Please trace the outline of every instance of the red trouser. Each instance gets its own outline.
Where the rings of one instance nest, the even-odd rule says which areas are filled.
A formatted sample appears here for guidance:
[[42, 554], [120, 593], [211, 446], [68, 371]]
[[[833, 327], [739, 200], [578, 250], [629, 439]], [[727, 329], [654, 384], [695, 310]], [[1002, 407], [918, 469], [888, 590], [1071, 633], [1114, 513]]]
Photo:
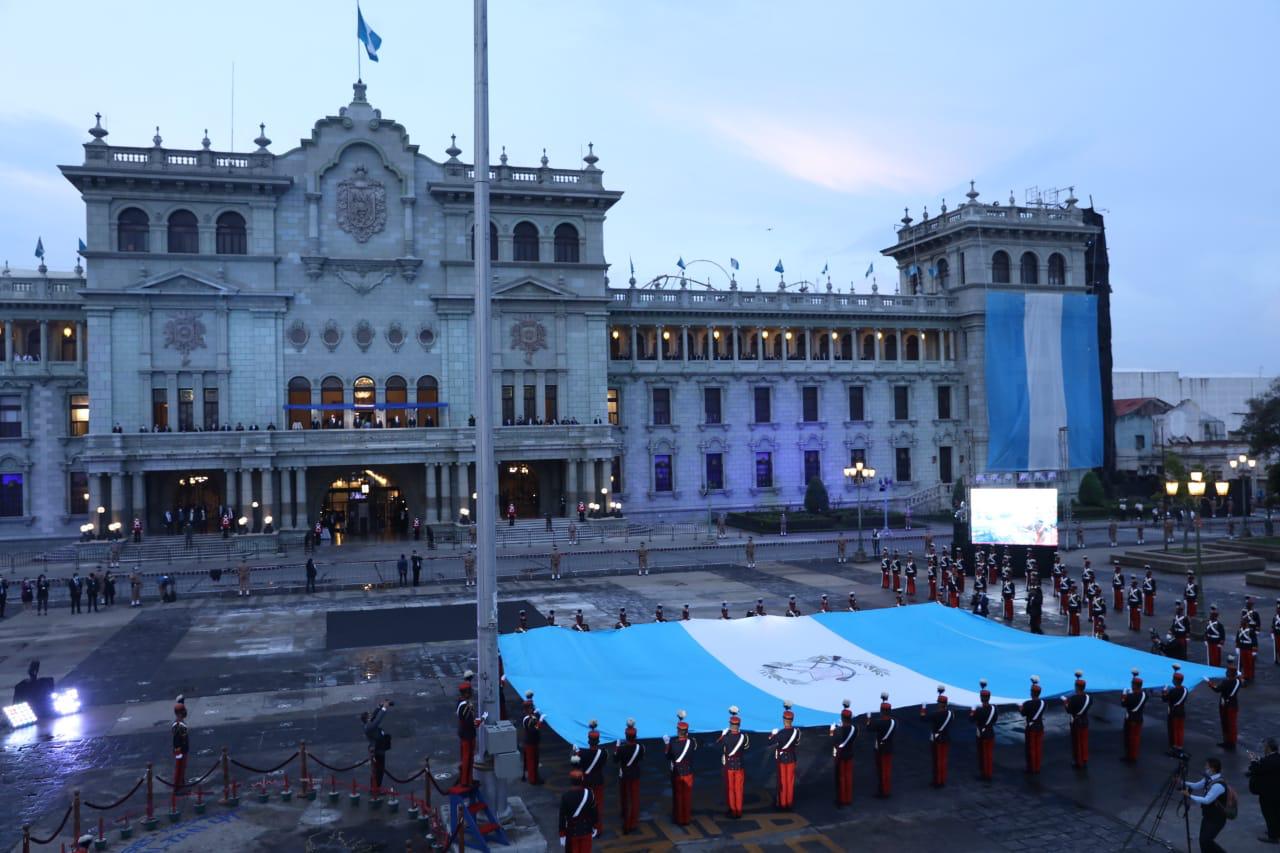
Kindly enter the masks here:
[[573, 837], [566, 837], [563, 849], [569, 853], [591, 853], [592, 847], [592, 837], [589, 833], [585, 835]]
[[882, 589], [886, 590], [890, 589], [890, 577], [889, 572], [885, 571], [882, 574]]
[[1043, 749], [1043, 729], [1032, 729], [1028, 728], [1025, 733], [1025, 746], [1026, 768], [1029, 773], [1038, 774], [1041, 769]]
[[524, 761], [524, 776], [526, 781], [530, 784], [538, 784], [539, 778], [538, 774], [539, 770], [539, 745], [525, 744], [523, 749]]
[[909, 596], [914, 596], [916, 593], [916, 582], [914, 577], [909, 576], [907, 579], [907, 584], [906, 591]]
[[1168, 744], [1170, 749], [1182, 749], [1183, 743], [1185, 717], [1167, 717], [1167, 730]]
[[1124, 745], [1124, 756], [1127, 761], [1137, 761], [1138, 757], [1141, 737], [1142, 723], [1126, 719], [1124, 722], [1124, 731], [1123, 735]]
[[777, 808], [785, 810], [789, 810], [793, 807], [796, 770], [795, 762], [785, 763], [778, 762], [777, 767]]
[[1141, 627], [1141, 614], [1140, 609], [1136, 606], [1130, 606], [1129, 611], [1129, 626], [1130, 630], [1138, 631]]
[[876, 764], [878, 788], [877, 792], [879, 797], [888, 797], [891, 793], [892, 771], [892, 754], [883, 754], [877, 751], [876, 756]]
[[929, 578], [929, 601], [937, 601], [937, 580], [934, 578]]
[[949, 749], [949, 743], [945, 741], [933, 741], [932, 746], [932, 784], [936, 787], [945, 786], [947, 774]]
[[1089, 731], [1087, 727], [1072, 722], [1070, 726], [1072, 753], [1072, 762], [1074, 767], [1082, 767], [1086, 765], [1089, 759]]
[[900, 572], [894, 572], [892, 578], [892, 589], [896, 591], [902, 588], [902, 580]]
[[1113, 594], [1113, 609], [1116, 611], [1121, 611], [1124, 607], [1124, 593], [1122, 588], [1120, 589], [1114, 589]]
[[693, 775], [672, 775], [672, 797], [673, 801], [672, 812], [673, 823], [682, 826], [687, 825], [691, 820], [691, 811]]
[[1059, 612], [1065, 614], [1067, 611], [1068, 593], [1059, 593], [1059, 601], [1060, 607]]
[[625, 778], [620, 780], [619, 787], [620, 807], [622, 830], [625, 834], [635, 829], [638, 824], [640, 779], [638, 777], [629, 779]]
[[1246, 681], [1254, 681], [1255, 673], [1256, 649], [1252, 648], [1239, 649], [1240, 667], [1241, 677]]
[[960, 593], [963, 593], [965, 589], [965, 577], [966, 577], [964, 573], [958, 573], [956, 576], [956, 582], [957, 588]]
[[1185, 599], [1186, 607], [1186, 612], [1188, 617], [1195, 617], [1197, 614], [1197, 599]]
[[1221, 666], [1221, 643], [1206, 643], [1207, 651], [1207, 661], [1209, 666], [1217, 667]]
[[1280, 632], [1273, 633], [1273, 659], [1276, 663], [1280, 663]]
[[1007, 621], [1012, 621], [1014, 614], [1014, 603], [1013, 599], [1005, 599], [1003, 604], [1004, 614], [1004, 619]]
[[173, 789], [174, 799], [186, 786], [186, 774], [187, 758], [185, 753], [180, 757], [175, 757], [175, 762], [173, 778]]
[[1237, 719], [1239, 707], [1219, 705], [1219, 710], [1223, 741], [1224, 744], [1230, 747], [1234, 747], [1238, 737]]
[[977, 750], [979, 770], [979, 774], [982, 779], [989, 780], [993, 778], [994, 738], [979, 738], [977, 742]]
[[475, 744], [475, 739], [460, 739], [460, 757], [458, 785], [468, 788], [472, 785]]
[[594, 825], [597, 833], [602, 832], [602, 821], [604, 809], [604, 784], [590, 786], [591, 793], [595, 799], [597, 807], [597, 819]]
[[1080, 636], [1080, 617], [1078, 613], [1071, 613], [1069, 617], [1068, 634], [1070, 636]]
[[1154, 593], [1144, 593], [1144, 615], [1149, 617], [1154, 616], [1155, 597]]
[[988, 583], [993, 585], [998, 582], [997, 567], [991, 564], [988, 568]]
[[949, 598], [948, 605], [953, 608], [959, 607], [959, 593], [958, 589], [952, 589], [949, 594]]
[[837, 805], [851, 805], [853, 796], [853, 763], [852, 758], [836, 758], [834, 762], [834, 774]]
[[734, 817], [740, 817], [742, 813], [745, 773], [744, 769], [724, 769], [725, 793], [728, 813]]

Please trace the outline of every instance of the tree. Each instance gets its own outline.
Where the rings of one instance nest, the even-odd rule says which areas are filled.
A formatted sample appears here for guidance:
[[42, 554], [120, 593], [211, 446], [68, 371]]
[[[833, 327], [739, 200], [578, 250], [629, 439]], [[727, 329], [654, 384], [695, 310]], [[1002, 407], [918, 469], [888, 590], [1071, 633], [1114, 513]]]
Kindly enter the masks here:
[[1105, 493], [1101, 482], [1096, 473], [1090, 469], [1082, 478], [1078, 493], [1078, 500], [1081, 505], [1088, 506], [1103, 506], [1105, 502]]
[[804, 503], [806, 511], [812, 514], [825, 514], [829, 509], [829, 499], [827, 491], [820, 478], [814, 477], [809, 480], [805, 494]]
[[1247, 410], [1242, 422], [1240, 431], [1249, 442], [1251, 454], [1259, 456], [1280, 452], [1280, 380], [1276, 380], [1265, 394], [1247, 401]]
[[963, 478], [958, 478], [954, 485], [952, 493], [952, 499], [953, 509], [958, 509], [965, 499], [965, 491]]

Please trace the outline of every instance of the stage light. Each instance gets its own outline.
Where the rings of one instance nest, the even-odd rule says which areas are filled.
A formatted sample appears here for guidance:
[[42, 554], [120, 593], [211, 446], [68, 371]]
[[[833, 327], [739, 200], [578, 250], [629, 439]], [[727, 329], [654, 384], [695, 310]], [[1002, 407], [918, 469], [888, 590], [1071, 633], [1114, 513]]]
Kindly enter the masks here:
[[55, 713], [61, 716], [65, 716], [77, 713], [81, 710], [81, 701], [76, 688], [69, 688], [63, 691], [53, 692], [50, 696]]
[[24, 702], [3, 707], [3, 713], [9, 726], [14, 729], [34, 724], [37, 720], [36, 715], [28, 703]]

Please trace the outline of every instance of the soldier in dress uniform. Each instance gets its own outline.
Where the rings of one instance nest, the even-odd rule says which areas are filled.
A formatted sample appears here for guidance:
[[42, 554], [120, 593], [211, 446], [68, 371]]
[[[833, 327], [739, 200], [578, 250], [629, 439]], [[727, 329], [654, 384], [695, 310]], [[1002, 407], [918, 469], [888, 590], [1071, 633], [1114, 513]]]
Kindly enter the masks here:
[[760, 616], [766, 615], [765, 605], [762, 598], [758, 598], [756, 602], [754, 611], [755, 615]]
[[990, 702], [991, 696], [986, 679], [980, 680], [980, 706], [971, 710], [970, 716], [974, 720], [977, 743], [978, 771], [980, 780], [989, 782], [993, 779], [994, 765], [994, 729], [998, 716], [998, 711]]
[[1070, 727], [1072, 754], [1072, 766], [1077, 769], [1087, 769], [1089, 754], [1088, 730], [1089, 722], [1088, 714], [1092, 703], [1091, 697], [1085, 692], [1086, 683], [1081, 670], [1075, 670], [1074, 694], [1063, 699], [1064, 705], [1070, 720]]
[[1217, 745], [1225, 749], [1234, 751], [1238, 737], [1238, 695], [1242, 684], [1237, 674], [1235, 655], [1228, 655], [1226, 663], [1226, 677], [1217, 683], [1210, 682], [1211, 687], [1219, 694], [1219, 714], [1223, 740]]
[[173, 789], [175, 797], [181, 793], [186, 784], [186, 770], [188, 757], [190, 753], [189, 732], [186, 720], [188, 714], [183, 695], [179, 694], [176, 698], [173, 710], [174, 718], [171, 728], [173, 753], [175, 762], [173, 780]]
[[889, 558], [887, 556], [881, 559], [882, 589], [887, 590], [891, 589], [890, 580], [890, 575], [891, 571]]
[[1130, 575], [1130, 586], [1127, 596], [1127, 602], [1129, 613], [1128, 626], [1130, 631], [1140, 631], [1143, 597], [1143, 592], [1139, 589], [1137, 577]]
[[419, 541], [421, 533], [421, 521], [419, 517], [415, 516], [412, 522], [412, 535], [414, 541]]
[[946, 581], [947, 601], [947, 605], [953, 608], [958, 608], [963, 575], [954, 570], [948, 574]]
[[[823, 594], [820, 600], [819, 611], [825, 613], [830, 612], [830, 604], [828, 596], [829, 595]], [[1280, 610], [1278, 610], [1278, 616], [1280, 616]]]
[[1099, 629], [1098, 627], [1100, 623], [1105, 623], [1106, 607], [1105, 601], [1101, 595], [1092, 597], [1089, 606], [1089, 615], [1094, 637], [1096, 637]]
[[1186, 583], [1184, 587], [1184, 600], [1186, 607], [1186, 615], [1190, 618], [1197, 616], [1199, 594], [1200, 592], [1199, 585], [1193, 571], [1188, 571]]
[[914, 597], [916, 594], [916, 586], [917, 568], [913, 559], [909, 556], [904, 571], [906, 582], [906, 593], [908, 597]]
[[1080, 597], [1076, 589], [1074, 580], [1068, 582], [1069, 591], [1067, 601], [1068, 623], [1068, 636], [1080, 636], [1080, 625], [1081, 603]]
[[963, 593], [965, 589], [966, 568], [963, 558], [957, 558], [954, 563], [952, 577], [959, 593]]
[[681, 617], [681, 621], [691, 621], [690, 605], [686, 603], [682, 607]]
[[457, 733], [459, 738], [460, 754], [458, 785], [464, 788], [470, 788], [473, 782], [473, 769], [477, 730], [484, 720], [477, 719], [472, 702], [471, 672], [468, 672], [459, 686], [457, 703], [455, 713], [458, 726]]
[[1145, 567], [1145, 574], [1142, 584], [1144, 615], [1149, 617], [1154, 616], [1156, 592], [1156, 581], [1153, 576], [1152, 571], [1149, 567]]
[[936, 601], [938, 598], [938, 570], [935, 562], [932, 559], [928, 562], [926, 571], [929, 591], [929, 601]]
[[534, 691], [527, 691], [523, 705], [524, 713], [521, 720], [521, 725], [524, 735], [522, 754], [524, 761], [522, 780], [534, 785], [542, 784], [539, 774], [541, 733], [545, 718], [534, 706]]
[[888, 701], [889, 693], [882, 692], [878, 719], [873, 721], [870, 714], [867, 715], [867, 724], [874, 736], [873, 742], [875, 753], [877, 776], [877, 798], [886, 798], [891, 795], [893, 739], [896, 727], [896, 722], [891, 715], [892, 708]]
[[1111, 581], [1113, 593], [1113, 610], [1118, 611], [1123, 610], [1125, 603], [1125, 580], [1122, 568], [1118, 562], [1114, 566], [1114, 572]]
[[[1061, 606], [1061, 597], [1059, 590], [1066, 575], [1059, 556], [1055, 556], [1055, 560], [1051, 567], [1050, 584], [1050, 593], [1059, 598]], [[1060, 613], [1065, 612], [1065, 605], [1060, 607]]]
[[570, 629], [577, 632], [590, 632], [590, 626], [585, 620], [581, 609], [577, 609], [575, 613], [574, 622]]
[[848, 595], [847, 608], [848, 612], [859, 612], [859, 607], [855, 592], [851, 591]]
[[1048, 704], [1040, 697], [1041, 687], [1038, 676], [1031, 675], [1030, 698], [1021, 705], [1020, 711], [1025, 721], [1025, 747], [1026, 773], [1040, 774], [1043, 751], [1044, 717]]
[[588, 746], [581, 749], [575, 747], [571, 758], [577, 758], [587, 788], [591, 791], [596, 807], [596, 817], [594, 821], [594, 828], [597, 835], [602, 829], [602, 815], [604, 808], [604, 769], [607, 763], [606, 752], [599, 746], [600, 736], [597, 720], [590, 720], [588, 724]]
[[642, 541], [638, 547], [636, 553], [638, 569], [638, 575], [649, 575], [648, 558], [648, 551], [646, 543]]
[[1129, 763], [1136, 763], [1138, 758], [1144, 714], [1144, 708], [1148, 697], [1143, 688], [1143, 683], [1138, 670], [1134, 667], [1131, 671], [1132, 677], [1130, 687], [1124, 690], [1121, 697], [1121, 704], [1124, 710], [1123, 739], [1123, 760]]
[[1280, 667], [1280, 598], [1278, 598], [1276, 604], [1276, 610], [1272, 620], [1272, 627], [1273, 662]]
[[[468, 549], [463, 556], [463, 562], [465, 581], [465, 586], [473, 586], [476, 582], [476, 553], [472, 550]], [[553, 572], [559, 570], [553, 568]]]
[[525, 609], [520, 609], [518, 616], [518, 624], [514, 630], [515, 633], [524, 633], [528, 632], [529, 628], [527, 620], [527, 613]]
[[787, 617], [797, 617], [802, 615], [797, 603], [796, 597], [794, 594], [789, 596], [788, 605], [787, 609], [784, 614]]
[[618, 620], [615, 624], [614, 629], [622, 629], [631, 627], [632, 623], [629, 621], [625, 607], [621, 607], [619, 610], [619, 615]]
[[722, 602], [721, 607], [720, 620], [728, 620], [732, 618], [729, 613], [729, 608], [727, 602]]
[[757, 566], [755, 557], [756, 547], [752, 536], [748, 536], [744, 548], [745, 560], [747, 568], [753, 569]]
[[834, 761], [835, 805], [839, 807], [851, 805], [853, 793], [853, 745], [857, 735], [850, 700], [846, 699], [842, 703], [842, 709], [839, 720], [831, 725], [829, 731], [833, 743], [832, 752]]
[[1254, 609], [1254, 602], [1251, 596], [1247, 596], [1245, 600], [1245, 606], [1241, 613], [1242, 617], [1247, 618], [1252, 626], [1257, 630], [1261, 630], [1262, 622], [1261, 615]]
[[579, 757], [575, 755], [571, 761], [570, 788], [562, 794], [559, 812], [559, 834], [562, 848], [569, 853], [591, 853], [593, 839], [599, 831], [600, 808], [584, 774]]
[[777, 774], [777, 787], [776, 805], [779, 810], [789, 811], [793, 808], [796, 771], [796, 752], [801, 739], [801, 731], [794, 727], [794, 713], [790, 702], [784, 702], [783, 724], [781, 729], [773, 729], [770, 736], [770, 741], [774, 746], [774, 756]]
[[638, 742], [634, 719], [628, 719], [624, 733], [625, 741], [615, 741], [614, 760], [618, 767], [622, 834], [628, 834], [637, 828], [639, 816], [639, 786], [641, 771], [641, 763], [645, 750], [644, 746]]
[[553, 544], [552, 550], [549, 555], [549, 559], [551, 575], [551, 580], [557, 580], [561, 579], [561, 568], [562, 556], [557, 547]]
[[721, 746], [727, 813], [730, 818], [741, 818], [742, 814], [745, 776], [745, 754], [750, 744], [748, 735], [740, 730], [739, 708], [730, 705], [728, 727], [722, 731], [717, 743]]
[[1005, 622], [1011, 622], [1014, 617], [1014, 604], [1016, 593], [1016, 587], [1008, 571], [1009, 570], [1005, 570], [1002, 581], [1001, 588], [1001, 594], [1003, 605], [1003, 617]]
[[1190, 692], [1183, 685], [1184, 676], [1176, 662], [1173, 666], [1172, 686], [1162, 690], [1161, 698], [1167, 705], [1166, 725], [1168, 746], [1170, 751], [1181, 751], [1183, 747], [1185, 718], [1185, 704]]
[[1184, 612], [1183, 602], [1177, 602], [1175, 606], [1175, 613], [1170, 625], [1169, 634], [1172, 639], [1172, 647], [1169, 651], [1169, 656], [1182, 660], [1188, 660], [1189, 621]]
[[1068, 604], [1072, 586], [1074, 582], [1064, 573], [1058, 581], [1056, 590], [1059, 603], [1059, 611], [1060, 615], [1066, 615], [1068, 612]]
[[552, 627], [556, 627], [556, 618], [554, 609], [549, 609], [546, 618], [546, 622], [547, 626]]
[[897, 590], [901, 588], [902, 584], [902, 562], [895, 550], [895, 556], [891, 563], [892, 589]]
[[937, 685], [937, 708], [931, 716], [928, 712], [927, 705], [921, 704], [921, 716], [929, 719], [932, 763], [931, 785], [938, 789], [946, 784], [950, 735], [950, 727], [954, 719], [954, 712], [950, 711], [944, 685]]
[[847, 546], [847, 540], [843, 531], [837, 533], [836, 546], [837, 554], [836, 563], [841, 564], [846, 562]]
[[655, 612], [654, 619], [655, 623], [664, 623], [667, 621], [664, 614], [663, 605], [658, 603], [655, 608]]
[[1221, 652], [1222, 644], [1225, 639], [1225, 629], [1219, 620], [1218, 608], [1211, 604], [1208, 617], [1204, 627], [1204, 638], [1206, 646], [1206, 659], [1209, 666], [1221, 666]]
[[135, 517], [132, 522], [131, 528], [133, 541], [135, 543], [140, 543], [142, 539], [143, 525], [141, 520], [139, 517]]
[[685, 711], [681, 710], [677, 712], [678, 721], [675, 740], [664, 734], [665, 755], [669, 766], [672, 789], [673, 804], [672, 821], [679, 826], [686, 826], [691, 820], [691, 812], [693, 781], [692, 756], [697, 748], [697, 741], [689, 737], [689, 729]]
[[1255, 667], [1258, 645], [1258, 631], [1249, 620], [1243, 618], [1235, 637], [1235, 642], [1240, 668], [1240, 675], [1246, 687], [1255, 679]]
[[1043, 593], [1038, 583], [1029, 588], [1026, 610], [1029, 621], [1029, 631], [1034, 634], [1042, 634]]
[[[970, 605], [973, 613], [986, 618], [989, 614], [989, 598], [985, 591], [985, 587], [979, 587], [976, 585], [971, 598]], [[902, 606], [901, 597], [899, 594], [899, 606]]]

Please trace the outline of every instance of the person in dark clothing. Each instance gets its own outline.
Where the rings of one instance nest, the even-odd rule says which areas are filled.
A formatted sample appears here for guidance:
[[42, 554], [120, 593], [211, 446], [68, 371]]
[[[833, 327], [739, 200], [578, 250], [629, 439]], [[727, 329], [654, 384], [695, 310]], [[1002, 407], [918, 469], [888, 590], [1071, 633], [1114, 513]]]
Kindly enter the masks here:
[[50, 586], [48, 579], [42, 574], [38, 576], [36, 583], [36, 598], [37, 614], [48, 615], [48, 609]]
[[86, 612], [97, 612], [100, 587], [100, 581], [96, 573], [91, 572], [85, 586], [85, 592], [87, 596], [87, 608]]
[[426, 527], [427, 546], [429, 550], [435, 550], [435, 539], [433, 530], [431, 525], [429, 523]]
[[1031, 633], [1038, 634], [1043, 634], [1042, 623], [1043, 595], [1039, 587], [1032, 587], [1027, 600], [1026, 610], [1029, 620]]
[[385, 772], [385, 764], [386, 754], [390, 747], [390, 736], [382, 729], [382, 722], [388, 710], [394, 703], [388, 700], [380, 703], [371, 716], [368, 712], [361, 713], [361, 720], [365, 736], [368, 742], [374, 790], [371, 795], [376, 796], [382, 789]]
[[1184, 799], [1201, 806], [1202, 819], [1199, 833], [1200, 853], [1225, 853], [1225, 849], [1216, 843], [1216, 838], [1225, 826], [1227, 817], [1225, 808], [1227, 789], [1221, 774], [1221, 761], [1215, 757], [1206, 758], [1204, 777], [1199, 781], [1186, 784], [1183, 790]]
[[1259, 841], [1272, 844], [1280, 844], [1280, 749], [1275, 738], [1267, 738], [1264, 744], [1264, 755], [1253, 761], [1248, 768], [1249, 792], [1258, 796], [1260, 809], [1266, 825], [1266, 835], [1259, 837]]
[[415, 587], [419, 586], [423, 563], [423, 557], [417, 553], [415, 548], [411, 555], [412, 585]]
[[83, 584], [77, 572], [67, 581], [70, 600], [70, 607], [73, 614], [82, 612], [81, 607], [81, 603], [83, 592]]
[[306, 593], [312, 593], [316, 592], [316, 584], [317, 570], [313, 558], [308, 558], [305, 566], [306, 584]]
[[116, 587], [115, 578], [108, 569], [104, 574], [102, 582], [103, 592], [103, 603], [108, 606], [114, 605]]
[[4, 618], [8, 592], [8, 580], [0, 577], [0, 619]]
[[407, 579], [409, 564], [406, 556], [402, 553], [399, 557], [396, 565], [397, 567], [398, 585], [403, 587], [408, 585]]

